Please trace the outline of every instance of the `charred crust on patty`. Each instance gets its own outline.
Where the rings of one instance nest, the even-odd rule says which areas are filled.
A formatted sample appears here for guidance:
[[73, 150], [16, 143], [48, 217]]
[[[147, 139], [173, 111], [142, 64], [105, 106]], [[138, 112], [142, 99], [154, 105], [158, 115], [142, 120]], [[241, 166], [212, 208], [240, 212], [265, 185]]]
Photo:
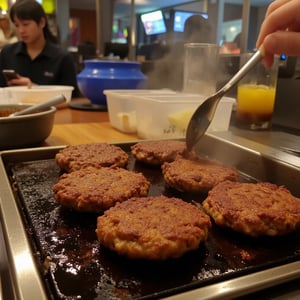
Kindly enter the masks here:
[[186, 144], [184, 141], [172, 140], [160, 140], [156, 141], [144, 141], [134, 144], [131, 148], [131, 152], [136, 159], [137, 160], [142, 162], [146, 164], [155, 165], [160, 165], [165, 162], [170, 162], [174, 160], [179, 155], [183, 155], [186, 150]]
[[128, 154], [120, 147], [118, 146], [106, 143], [90, 143], [88, 144], [70, 145], [61, 150], [56, 154], [55, 159], [58, 166], [63, 170], [70, 172], [84, 168], [90, 166], [97, 168], [106, 167], [124, 167], [127, 165], [129, 158]]
[[173, 162], [165, 163], [161, 166], [165, 182], [171, 187], [183, 192], [202, 193], [206, 193], [216, 185], [221, 182], [226, 180], [237, 181], [239, 177], [237, 169], [227, 166], [216, 161], [205, 158], [195, 158], [197, 157], [187, 158], [179, 156]]
[[228, 227], [236, 231], [253, 237], [266, 236], [281, 236], [300, 229], [300, 201], [292, 195], [290, 191], [283, 186], [278, 186], [274, 184], [266, 182], [254, 183], [244, 183], [227, 181], [219, 184], [210, 191], [207, 198], [203, 202], [203, 207], [207, 213], [211, 216], [216, 224], [224, 227]]
[[142, 197], [147, 196], [150, 185], [150, 182], [146, 179], [142, 173], [137, 173], [121, 168], [108, 168], [104, 167], [100, 169], [88, 167], [83, 169], [61, 175], [58, 182], [53, 187], [54, 196], [55, 200], [63, 206], [77, 211], [92, 212], [99, 213], [113, 206], [118, 202], [124, 201], [132, 197]]
[[184, 253], [199, 248], [200, 243], [206, 241], [211, 224], [209, 216], [200, 210], [195, 206], [178, 198], [169, 198], [165, 196], [155, 196], [151, 197], [143, 197], [139, 198], [135, 197], [118, 204], [105, 212], [102, 216], [98, 217], [96, 233], [100, 243], [119, 254], [127, 257], [131, 259], [162, 260], [181, 257]]

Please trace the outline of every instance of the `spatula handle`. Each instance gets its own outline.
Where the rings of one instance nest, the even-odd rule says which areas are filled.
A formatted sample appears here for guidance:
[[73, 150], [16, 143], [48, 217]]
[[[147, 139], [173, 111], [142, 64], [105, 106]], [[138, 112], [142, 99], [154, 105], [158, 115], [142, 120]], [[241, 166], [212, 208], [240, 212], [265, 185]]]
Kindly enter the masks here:
[[53, 98], [43, 102], [29, 107], [23, 110], [11, 114], [11, 116], [17, 116], [29, 114], [37, 111], [45, 109], [58, 104], [64, 103], [66, 100], [67, 99], [63, 96], [65, 95], [60, 95]]

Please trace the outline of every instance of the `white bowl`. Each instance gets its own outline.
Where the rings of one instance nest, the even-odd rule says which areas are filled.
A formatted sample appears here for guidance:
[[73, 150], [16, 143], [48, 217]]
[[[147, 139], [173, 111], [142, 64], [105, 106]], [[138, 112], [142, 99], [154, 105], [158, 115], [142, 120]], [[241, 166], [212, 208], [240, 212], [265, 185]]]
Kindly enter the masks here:
[[67, 102], [70, 102], [72, 94], [74, 88], [73, 86], [53, 85], [35, 85], [30, 88], [23, 86], [13, 86], [4, 88], [7, 93], [9, 98], [11, 98], [13, 102], [22, 103], [39, 103], [52, 98], [59, 95], [63, 94], [66, 98]]

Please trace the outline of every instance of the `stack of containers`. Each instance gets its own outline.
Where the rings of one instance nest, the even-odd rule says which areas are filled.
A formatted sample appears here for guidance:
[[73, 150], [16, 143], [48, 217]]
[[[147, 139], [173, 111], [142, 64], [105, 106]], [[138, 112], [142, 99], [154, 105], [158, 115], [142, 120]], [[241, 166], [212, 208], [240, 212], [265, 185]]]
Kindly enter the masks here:
[[[146, 89], [136, 89], [132, 90], [128, 89], [121, 90], [104, 90], [103, 92], [106, 96], [108, 113], [110, 122], [113, 127], [123, 132], [128, 133], [137, 133], [136, 107], [136, 101], [141, 97], [146, 97], [150, 95], [175, 95], [177, 92], [167, 89], [152, 90]], [[135, 96], [139, 97], [136, 99]]]
[[[188, 94], [167, 90], [106, 90], [107, 101], [109, 117], [112, 126], [120, 131], [128, 133], [137, 133], [138, 137], [144, 139], [184, 138], [185, 136], [188, 123], [193, 113], [200, 104], [204, 101], [206, 97], [197, 94]], [[214, 131], [224, 131], [228, 130], [231, 116], [232, 109], [235, 99], [227, 97], [223, 97], [217, 108], [215, 116], [208, 129], [209, 132]]]

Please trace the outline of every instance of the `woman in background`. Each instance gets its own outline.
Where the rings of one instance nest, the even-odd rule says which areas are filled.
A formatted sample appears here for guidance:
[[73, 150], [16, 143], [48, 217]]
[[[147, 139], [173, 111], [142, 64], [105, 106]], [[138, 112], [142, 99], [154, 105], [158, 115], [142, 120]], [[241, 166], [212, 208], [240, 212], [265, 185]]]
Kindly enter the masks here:
[[20, 39], [18, 42], [5, 46], [0, 53], [0, 70], [7, 69], [11, 69], [15, 70], [18, 78], [12, 79], [7, 82], [2, 74], [0, 74], [0, 86], [13, 85], [22, 85], [29, 86], [37, 84], [42, 85], [68, 85], [74, 87], [73, 98], [79, 95], [77, 84], [75, 66], [70, 54], [57, 45], [55, 36], [51, 33], [48, 26], [47, 17], [42, 7], [37, 1], [31, 0], [19, 0], [10, 8], [10, 18], [15, 26]]
[[1, 12], [0, 17], [0, 49], [7, 44], [9, 44], [14, 43], [18, 41], [18, 37], [17, 36], [14, 28], [13, 25], [12, 25], [8, 15]]

